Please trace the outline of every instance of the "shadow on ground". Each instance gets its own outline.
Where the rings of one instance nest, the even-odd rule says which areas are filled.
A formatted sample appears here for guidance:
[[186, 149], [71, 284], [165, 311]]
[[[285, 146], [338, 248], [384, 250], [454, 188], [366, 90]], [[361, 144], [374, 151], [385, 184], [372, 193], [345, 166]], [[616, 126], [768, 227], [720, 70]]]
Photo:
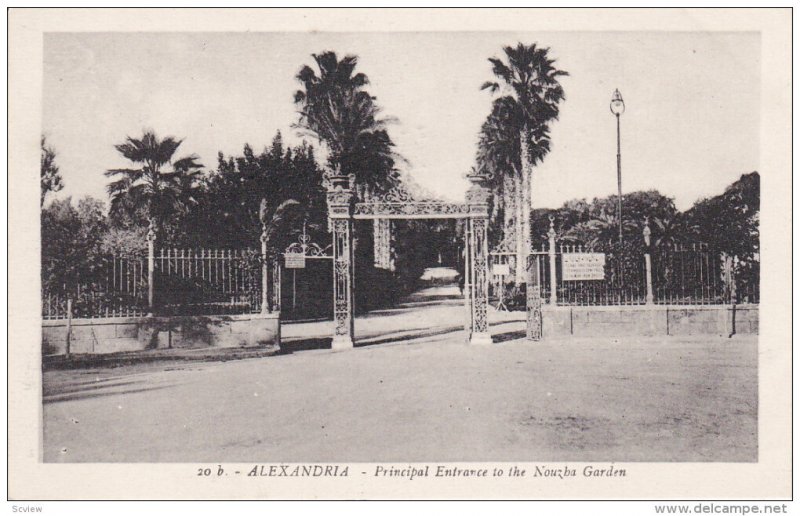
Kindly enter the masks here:
[[492, 336], [493, 343], [499, 343], [526, 338], [526, 331], [522, 330], [520, 331], [516, 331], [494, 334]]
[[[354, 343], [354, 347], [357, 348], [415, 340], [446, 335], [463, 330], [463, 325], [441, 328], [416, 330], [396, 332], [389, 335], [381, 335], [363, 338], [358, 340]], [[314, 350], [331, 349], [332, 338], [323, 338], [315, 337], [311, 338], [299, 339], [282, 342], [280, 354], [291, 354], [296, 352]]]

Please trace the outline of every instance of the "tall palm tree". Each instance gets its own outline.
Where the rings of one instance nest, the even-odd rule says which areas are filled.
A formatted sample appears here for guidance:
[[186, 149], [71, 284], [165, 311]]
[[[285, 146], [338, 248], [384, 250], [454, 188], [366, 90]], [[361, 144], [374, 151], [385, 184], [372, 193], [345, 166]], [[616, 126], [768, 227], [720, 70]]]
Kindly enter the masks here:
[[490, 218], [491, 226], [495, 227], [499, 224], [502, 229], [498, 240], [509, 242], [507, 237], [513, 235], [516, 230], [514, 224], [516, 209], [516, 188], [515, 175], [519, 167], [517, 163], [519, 155], [518, 140], [513, 133], [509, 133], [509, 127], [504, 123], [503, 102], [499, 100], [493, 103], [493, 110], [482, 125], [479, 138], [477, 158], [477, 170], [490, 177], [490, 187], [494, 193]]
[[386, 130], [387, 119], [379, 117], [379, 110], [374, 98], [365, 89], [370, 82], [364, 73], [355, 73], [357, 56], [348, 55], [339, 60], [335, 52], [326, 51], [319, 54], [313, 54], [319, 73], [309, 66], [303, 66], [295, 78], [304, 86], [295, 93], [294, 100], [300, 116], [299, 127], [309, 131], [329, 148], [328, 162], [334, 173], [345, 175], [355, 174], [357, 184], [369, 191], [383, 191], [396, 184], [398, 179], [395, 163], [397, 156], [393, 151], [394, 145]]
[[[508, 97], [502, 97], [494, 101], [491, 112], [482, 126], [478, 146], [478, 168], [491, 177], [491, 186], [498, 201], [494, 205], [493, 220], [502, 213], [503, 217], [503, 235], [515, 235], [516, 230], [515, 223], [522, 218], [518, 215], [526, 208], [518, 197], [521, 185], [516, 184], [521, 176], [522, 166], [520, 158], [520, 141], [519, 134], [515, 127], [505, 122], [513, 115], [514, 105]], [[531, 140], [536, 144], [530, 147], [535, 150], [534, 157], [538, 162], [550, 150], [549, 129], [546, 125], [541, 125], [531, 132]]]
[[[558, 78], [569, 74], [555, 67], [555, 60], [549, 58], [549, 48], [519, 43], [516, 47], [508, 46], [502, 47], [508, 63], [498, 58], [489, 58], [493, 74], [501, 81], [486, 81], [481, 88], [501, 95], [494, 103], [502, 102], [503, 122], [518, 142], [518, 169], [514, 171], [517, 202], [515, 208], [517, 262], [521, 263], [530, 248], [531, 179], [533, 166], [542, 160], [549, 150], [549, 139], [548, 126], [551, 121], [558, 118], [558, 105], [566, 98]], [[524, 282], [525, 278], [521, 267], [517, 267], [517, 282]]]
[[160, 139], [152, 130], [146, 130], [141, 138], [126, 137], [126, 142], [114, 146], [124, 157], [140, 167], [132, 168], [110, 169], [105, 172], [106, 177], [117, 178], [106, 186], [111, 199], [110, 208], [112, 215], [135, 214], [143, 208], [148, 221], [160, 229], [167, 218], [186, 203], [192, 201], [192, 190], [202, 167], [195, 154], [173, 161], [173, 156], [183, 141], [170, 136]]

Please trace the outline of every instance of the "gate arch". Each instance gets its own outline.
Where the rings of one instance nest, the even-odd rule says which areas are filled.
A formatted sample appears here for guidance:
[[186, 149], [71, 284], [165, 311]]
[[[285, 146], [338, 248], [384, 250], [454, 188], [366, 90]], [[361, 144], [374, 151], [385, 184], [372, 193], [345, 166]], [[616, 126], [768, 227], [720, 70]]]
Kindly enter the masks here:
[[339, 350], [352, 348], [354, 340], [353, 220], [432, 219], [463, 219], [467, 221], [465, 238], [466, 252], [465, 275], [465, 300], [469, 316], [468, 326], [470, 344], [492, 344], [488, 328], [488, 249], [487, 245], [488, 205], [491, 193], [486, 183], [488, 176], [474, 173], [467, 176], [471, 184], [467, 192], [464, 203], [450, 203], [439, 200], [413, 200], [409, 194], [401, 190], [388, 193], [375, 201], [357, 202], [350, 176], [334, 175], [329, 177], [327, 195], [329, 227], [333, 235], [334, 285], [334, 327], [332, 349]]

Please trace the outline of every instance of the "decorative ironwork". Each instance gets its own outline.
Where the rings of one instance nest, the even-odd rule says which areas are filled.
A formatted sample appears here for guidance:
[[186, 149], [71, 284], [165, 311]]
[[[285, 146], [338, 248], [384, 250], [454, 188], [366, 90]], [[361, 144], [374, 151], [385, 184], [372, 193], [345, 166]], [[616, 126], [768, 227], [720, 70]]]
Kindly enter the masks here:
[[420, 199], [415, 199], [413, 195], [405, 189], [401, 188], [395, 188], [388, 192], [379, 196], [379, 202], [388, 203], [405, 203], [418, 201]]
[[489, 257], [487, 228], [488, 222], [488, 201], [491, 195], [486, 183], [486, 177], [479, 174], [472, 174], [467, 177], [471, 183], [466, 195], [470, 216], [467, 242], [469, 249], [469, 256], [471, 287], [470, 285], [471, 316], [472, 320], [470, 342], [474, 344], [491, 344], [492, 340], [489, 333], [488, 316], [487, 312], [488, 306], [489, 277], [488, 268]]
[[411, 181], [411, 184], [405, 183], [397, 185], [387, 192], [377, 195], [375, 199], [367, 199], [374, 202], [391, 203], [426, 202], [437, 202], [441, 200], [432, 196], [429, 192], [425, 191]]
[[468, 218], [474, 216], [469, 205], [462, 203], [450, 203], [442, 201], [387, 202], [380, 201], [376, 202], [357, 202], [354, 207], [353, 216], [357, 219], [423, 219], [446, 218]]
[[334, 253], [334, 319], [335, 323], [333, 348], [352, 347], [353, 323], [352, 261], [352, 240], [351, 221], [347, 219], [333, 219], [332, 224], [334, 235], [333, 245]]
[[470, 250], [472, 259], [472, 303], [473, 335], [488, 335], [488, 320], [487, 316], [488, 298], [488, 267], [486, 242], [487, 238], [487, 220], [482, 218], [469, 221], [472, 225]]
[[527, 330], [526, 335], [528, 340], [539, 341], [542, 337], [542, 308], [541, 285], [541, 276], [539, 273], [539, 254], [528, 255], [527, 265], [528, 279], [526, 289], [526, 308]]
[[515, 233], [511, 232], [510, 234], [506, 235], [502, 241], [489, 253], [492, 255], [516, 255], [515, 246], [516, 248], [516, 242]]
[[373, 226], [374, 232], [373, 245], [374, 267], [387, 270], [393, 270], [392, 263], [392, 231], [391, 220], [387, 219], [375, 219]]
[[311, 241], [311, 237], [304, 232], [298, 237], [298, 241], [291, 244], [285, 249], [284, 254], [291, 254], [302, 255], [308, 258], [324, 258], [331, 259], [332, 257], [331, 251], [332, 243], [325, 247]]
[[327, 200], [330, 218], [349, 218], [351, 214], [351, 206], [353, 202], [354, 195], [351, 186], [351, 179], [349, 176], [337, 175], [332, 175], [328, 177], [329, 185], [327, 192]]
[[353, 285], [352, 276], [353, 247], [352, 234], [352, 211], [354, 196], [353, 186], [354, 178], [350, 176], [340, 175], [329, 175], [327, 186], [327, 196], [329, 223], [329, 229], [332, 233], [334, 299], [334, 333], [332, 345], [333, 349], [346, 349], [353, 347]]
[[273, 273], [272, 277], [273, 281], [273, 291], [272, 289], [273, 297], [273, 310], [279, 312], [281, 311], [281, 270], [280, 263], [277, 259], [273, 263]]
[[352, 347], [353, 327], [353, 256], [352, 221], [356, 219], [375, 219], [375, 261], [377, 266], [392, 266], [391, 251], [391, 219], [465, 218], [470, 221], [466, 225], [468, 250], [466, 254], [467, 262], [465, 293], [468, 314], [470, 343], [487, 344], [492, 342], [488, 329], [487, 309], [488, 305], [488, 245], [487, 241], [488, 201], [491, 195], [486, 183], [486, 177], [474, 174], [467, 177], [472, 184], [466, 196], [466, 203], [451, 203], [432, 199], [418, 200], [406, 190], [398, 189], [381, 195], [377, 201], [363, 202], [354, 202], [352, 179], [342, 175], [328, 177], [326, 185], [328, 190], [329, 229], [333, 234], [334, 284], [334, 334], [332, 348], [337, 349]]
[[[550, 279], [550, 297], [549, 301], [552, 306], [557, 306], [557, 281], [556, 270], [557, 266], [556, 261], [556, 253], [555, 249], [556, 239], [556, 232], [554, 226], [554, 215], [549, 216], [548, 244], [549, 270], [553, 272], [549, 275]], [[540, 276], [540, 286], [544, 278]]]

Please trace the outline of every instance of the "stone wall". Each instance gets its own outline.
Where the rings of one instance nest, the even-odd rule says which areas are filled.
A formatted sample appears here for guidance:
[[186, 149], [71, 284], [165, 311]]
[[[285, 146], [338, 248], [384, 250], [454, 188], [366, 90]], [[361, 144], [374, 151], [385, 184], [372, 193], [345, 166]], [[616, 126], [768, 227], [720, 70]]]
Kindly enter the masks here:
[[738, 305], [734, 308], [729, 305], [687, 306], [641, 305], [639, 306], [607, 306], [543, 307], [543, 337], [573, 335], [577, 336], [670, 335], [729, 335], [734, 331], [739, 334], [758, 334], [758, 305]]
[[[100, 319], [72, 319], [70, 345], [71, 353], [108, 353], [149, 349], [178, 348], [280, 346], [279, 313], [220, 316], [110, 318]], [[66, 320], [45, 320], [42, 324], [42, 355], [65, 354], [67, 327]]]

